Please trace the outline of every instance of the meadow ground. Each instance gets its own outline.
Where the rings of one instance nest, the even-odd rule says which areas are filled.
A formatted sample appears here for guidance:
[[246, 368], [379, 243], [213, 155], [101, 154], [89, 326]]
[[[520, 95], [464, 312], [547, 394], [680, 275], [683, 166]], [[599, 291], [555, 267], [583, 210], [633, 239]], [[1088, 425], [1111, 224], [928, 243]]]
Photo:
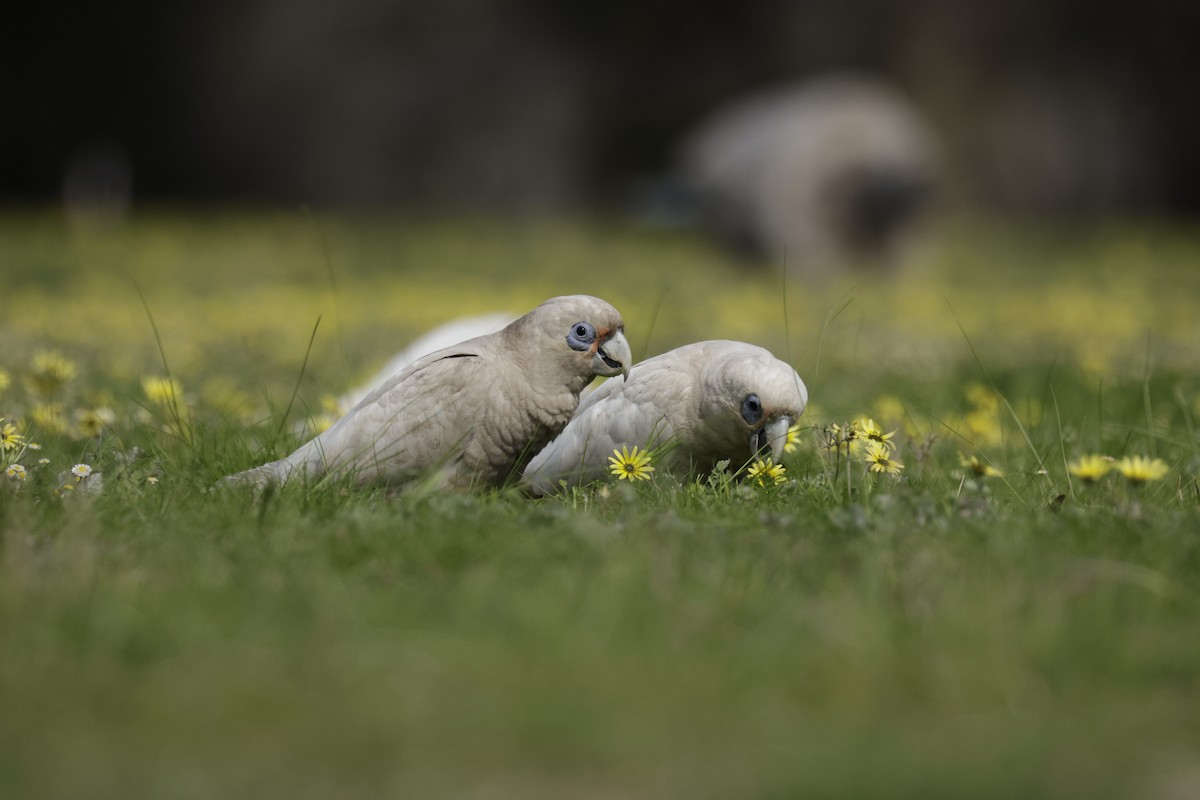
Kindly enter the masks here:
[[[816, 285], [735, 260], [697, 239], [595, 224], [494, 225], [258, 214], [147, 214], [114, 226], [70, 225], [51, 213], [0, 215], [0, 754], [0, 794], [6, 797], [820, 797], [1195, 797], [1200, 791], [1200, 447], [1193, 420], [1200, 411], [1200, 231], [1158, 226], [1050, 231], [960, 220], [892, 276], [868, 275]], [[636, 357], [706, 337], [743, 339], [769, 347], [804, 376], [813, 399], [780, 478], [734, 474], [604, 484], [537, 501], [509, 492], [467, 497], [295, 485], [266, 495], [208, 491], [219, 476], [290, 451], [306, 427], [327, 425], [328, 403], [422, 331], [454, 315], [504, 309], [520, 312], [552, 294], [597, 293], [622, 309]]]

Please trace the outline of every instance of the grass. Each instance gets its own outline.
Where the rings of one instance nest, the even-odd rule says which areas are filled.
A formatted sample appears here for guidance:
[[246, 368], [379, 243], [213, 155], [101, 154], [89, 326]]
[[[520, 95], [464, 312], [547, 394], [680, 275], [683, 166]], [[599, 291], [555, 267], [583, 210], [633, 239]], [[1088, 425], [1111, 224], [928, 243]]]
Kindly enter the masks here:
[[[1, 415], [44, 448], [20, 455], [28, 479], [0, 481], [0, 792], [9, 797], [611, 797], [1188, 797], [1200, 790], [1200, 507], [1194, 305], [1200, 237], [1180, 229], [1026, 230], [960, 220], [898, 276], [814, 286], [734, 261], [699, 240], [571, 223], [522, 227], [297, 216], [153, 214], [108, 229], [71, 228], [49, 213], [0, 215], [6, 315], [0, 320]], [[263, 497], [207, 490], [219, 476], [291, 449], [301, 423], [417, 333], [460, 310], [524, 309], [551, 293], [599, 293], [624, 311], [635, 353], [647, 355], [699, 338], [746, 338], [790, 357], [814, 398], [786, 485], [762, 487], [723, 475], [593, 487], [534, 502], [509, 491], [469, 497], [290, 486]], [[869, 416], [895, 431], [902, 478], [868, 476], [856, 449], [848, 462], [821, 447], [828, 427]], [[1091, 453], [1160, 457], [1169, 473], [1138, 487], [1111, 473], [1093, 486], [1069, 475], [1067, 463]], [[48, 393], [29, 384], [40, 349], [56, 351], [77, 370]], [[66, 469], [82, 461], [103, 474], [93, 493]], [[93, 437], [77, 412], [106, 408], [113, 418]], [[164, 358], [179, 393], [143, 386], [144, 377], [165, 377]], [[976, 477], [961, 459], [973, 456], [1004, 474]]]

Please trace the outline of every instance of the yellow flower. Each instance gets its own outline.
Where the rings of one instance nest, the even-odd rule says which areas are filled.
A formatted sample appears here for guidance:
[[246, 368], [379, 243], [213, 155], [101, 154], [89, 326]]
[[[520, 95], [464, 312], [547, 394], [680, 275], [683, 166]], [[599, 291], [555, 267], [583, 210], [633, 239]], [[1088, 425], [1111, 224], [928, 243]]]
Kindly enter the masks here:
[[24, 466], [15, 463], [7, 466], [5, 470], [6, 476], [19, 480], [24, 480], [26, 477], [26, 470]]
[[978, 410], [985, 412], [997, 412], [1000, 405], [998, 395], [991, 388], [975, 381], [968, 386], [965, 393], [968, 402]]
[[322, 412], [311, 417], [309, 423], [315, 433], [321, 433], [328, 429], [341, 418], [340, 408], [338, 398], [332, 395], [322, 395], [320, 402]]
[[867, 445], [865, 459], [870, 472], [894, 475], [898, 474], [905, 468], [903, 464], [891, 458], [891, 451], [885, 442], [870, 440]]
[[56, 434], [66, 433], [68, 426], [63, 413], [63, 406], [57, 403], [36, 406], [31, 410], [30, 415], [35, 427], [43, 433]]
[[183, 391], [181, 385], [175, 379], [151, 376], [142, 379], [142, 388], [148, 399], [155, 404], [169, 407], [182, 403]]
[[876, 423], [874, 419], [861, 419], [856, 422], [856, 426], [859, 431], [859, 438], [866, 441], [875, 442], [890, 448], [894, 447], [894, 443], [889, 440], [895, 435], [895, 431], [885, 433], [880, 426]]
[[975, 477], [1003, 477], [1003, 472], [974, 455], [969, 457], [960, 454], [960, 465], [969, 470]]
[[87, 464], [82, 463], [74, 465], [71, 469], [71, 473], [81, 480], [88, 478], [93, 472], [93, 468]]
[[609, 458], [611, 472], [620, 480], [648, 480], [654, 468], [651, 464], [651, 454], [645, 450], [641, 451], [636, 445], [630, 450], [624, 446], [618, 450], [614, 449], [614, 455]]
[[782, 464], [774, 464], [772, 459], [756, 460], [748, 469], [747, 478], [756, 481], [760, 486], [777, 485], [787, 482], [786, 467]]
[[11, 423], [4, 424], [3, 418], [0, 418], [0, 451], [11, 450], [17, 449], [21, 444], [25, 437], [21, 434], [17, 432], [15, 425]]
[[77, 369], [76, 365], [59, 352], [53, 351], [39, 351], [33, 356], [29, 381], [34, 391], [40, 395], [47, 396], [53, 395], [75, 376]]
[[80, 433], [86, 437], [95, 437], [100, 435], [104, 429], [115, 421], [115, 414], [110, 408], [100, 408], [76, 411], [75, 416]]
[[798, 422], [788, 428], [784, 449], [784, 453], [790, 453], [796, 450], [798, 446], [800, 438], [800, 433], [801, 429]]
[[850, 448], [859, 436], [857, 421], [843, 426], [834, 423], [824, 428], [824, 445], [827, 450], [836, 451], [840, 454], [847, 454]]
[[331, 427], [341, 418], [337, 416], [329, 414], [321, 414], [311, 418], [311, 427], [314, 434], [322, 433]]
[[1113, 458], [1097, 454], [1093, 454], [1080, 457], [1068, 465], [1068, 471], [1086, 483], [1093, 483], [1098, 481], [1106, 475], [1113, 467]]
[[1141, 456], [1127, 456], [1116, 462], [1115, 467], [1131, 484], [1140, 485], [1146, 482], [1159, 480], [1167, 474], [1168, 466], [1160, 459], [1156, 458], [1152, 459]]
[[977, 409], [967, 413], [963, 418], [963, 422], [969, 436], [978, 446], [993, 446], [999, 444], [1003, 441], [1003, 431], [997, 412], [990, 410]]

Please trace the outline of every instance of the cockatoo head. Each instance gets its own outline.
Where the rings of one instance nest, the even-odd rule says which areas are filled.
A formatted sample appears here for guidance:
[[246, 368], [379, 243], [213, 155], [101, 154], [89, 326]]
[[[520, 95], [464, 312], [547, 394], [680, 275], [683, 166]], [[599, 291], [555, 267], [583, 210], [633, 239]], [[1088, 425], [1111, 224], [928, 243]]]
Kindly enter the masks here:
[[804, 411], [808, 398], [806, 386], [793, 368], [762, 348], [744, 343], [722, 342], [720, 348], [713, 348], [713, 357], [706, 363], [700, 416], [731, 448], [745, 446], [746, 458], [771, 457], [777, 463], [782, 459], [789, 429]]
[[554, 365], [554, 369], [581, 379], [580, 388], [595, 376], [628, 375], [632, 362], [631, 350], [625, 337], [622, 316], [612, 305], [598, 298], [586, 295], [573, 295], [551, 298], [509, 327], [521, 329], [539, 352], [538, 364]]

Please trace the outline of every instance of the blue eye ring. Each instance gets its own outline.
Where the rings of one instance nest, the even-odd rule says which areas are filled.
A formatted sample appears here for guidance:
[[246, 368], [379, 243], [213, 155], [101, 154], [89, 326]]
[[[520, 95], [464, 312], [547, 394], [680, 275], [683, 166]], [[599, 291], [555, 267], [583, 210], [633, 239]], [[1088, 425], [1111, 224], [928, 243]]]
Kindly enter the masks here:
[[589, 349], [596, 337], [594, 326], [590, 323], [583, 320], [572, 325], [566, 339], [569, 346], [573, 349], [579, 351], [585, 351]]
[[754, 425], [761, 421], [763, 414], [763, 410], [761, 401], [757, 394], [752, 393], [743, 400], [741, 410], [741, 416], [749, 425]]

